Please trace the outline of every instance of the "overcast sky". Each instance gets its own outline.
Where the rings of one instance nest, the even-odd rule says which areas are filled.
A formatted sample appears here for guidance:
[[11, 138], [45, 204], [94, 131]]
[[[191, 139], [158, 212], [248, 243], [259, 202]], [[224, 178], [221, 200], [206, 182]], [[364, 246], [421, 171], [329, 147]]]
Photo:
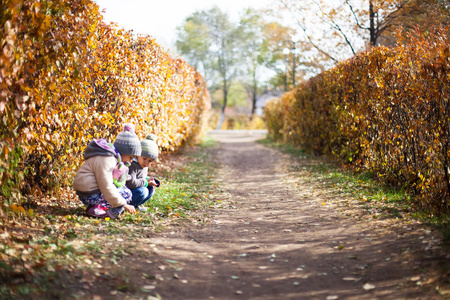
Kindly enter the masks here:
[[103, 15], [106, 23], [112, 22], [116, 23], [121, 27], [139, 34], [147, 34], [155, 38], [159, 44], [174, 51], [172, 48], [176, 39], [176, 27], [182, 25], [184, 19], [195, 11], [206, 10], [215, 5], [219, 6], [223, 10], [228, 12], [232, 17], [237, 18], [244, 9], [249, 7], [258, 9], [265, 7], [277, 1], [278, 0], [126, 0], [94, 0], [100, 7], [101, 12], [105, 8]]

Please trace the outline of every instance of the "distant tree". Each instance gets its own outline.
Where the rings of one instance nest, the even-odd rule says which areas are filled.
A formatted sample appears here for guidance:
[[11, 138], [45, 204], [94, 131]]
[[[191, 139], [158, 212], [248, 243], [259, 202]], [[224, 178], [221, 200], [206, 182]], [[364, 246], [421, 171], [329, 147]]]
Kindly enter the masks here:
[[[180, 53], [186, 57], [187, 61], [194, 66], [203, 68], [205, 78], [209, 85], [210, 89], [220, 84], [223, 94], [223, 102], [221, 112], [221, 117], [218, 128], [221, 127], [225, 110], [227, 106], [228, 94], [231, 85], [237, 74], [237, 66], [242, 58], [240, 51], [242, 42], [240, 28], [239, 26], [231, 21], [228, 15], [216, 6], [209, 10], [196, 12], [187, 18], [183, 26], [177, 29], [177, 48]], [[200, 34], [196, 35], [197, 29]]]
[[292, 70], [289, 63], [292, 59], [291, 53], [287, 54], [284, 53], [285, 50], [292, 48], [292, 39], [295, 34], [295, 30], [289, 27], [284, 26], [277, 22], [272, 21], [263, 23], [263, 40], [262, 51], [265, 58], [263, 62], [264, 66], [276, 72], [276, 76], [271, 79], [272, 85], [279, 87], [279, 86], [283, 86], [284, 90], [288, 90], [288, 73]]
[[244, 64], [243, 67], [243, 78], [244, 86], [251, 100], [251, 118], [253, 118], [256, 108], [256, 102], [258, 94], [258, 89], [260, 85], [262, 68], [264, 68], [264, 61], [268, 60], [268, 53], [264, 51], [264, 38], [263, 31], [264, 27], [261, 12], [251, 9], [247, 9], [244, 14], [240, 19], [241, 37], [244, 42], [244, 46], [242, 49], [242, 55]]
[[211, 85], [214, 81], [213, 73], [214, 69], [209, 56], [211, 55], [209, 47], [210, 41], [210, 28], [204, 22], [203, 17], [201, 12], [195, 12], [185, 20], [183, 25], [177, 28], [177, 33], [178, 37], [176, 43], [177, 50], [184, 56], [195, 69], [203, 74], [206, 81]]

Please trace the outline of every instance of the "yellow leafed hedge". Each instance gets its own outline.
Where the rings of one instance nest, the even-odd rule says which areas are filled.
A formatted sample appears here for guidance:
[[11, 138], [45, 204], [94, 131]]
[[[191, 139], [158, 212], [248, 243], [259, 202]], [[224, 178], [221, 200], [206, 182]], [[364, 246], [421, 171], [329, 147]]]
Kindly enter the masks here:
[[148, 36], [135, 36], [119, 28], [103, 23], [96, 4], [89, 0], [52, 0], [48, 1], [26, 0], [5, 0], [1, 2], [0, 21], [4, 25], [0, 33], [0, 200], [10, 202], [19, 201], [26, 197], [40, 196], [70, 183], [82, 160], [82, 154], [88, 142], [94, 138], [105, 138], [112, 141], [121, 130], [124, 122], [133, 122], [136, 126], [137, 134], [142, 138], [149, 132], [155, 133], [159, 138], [158, 142], [163, 151], [172, 151], [181, 145], [199, 136], [206, 125], [206, 118], [210, 105], [209, 95], [202, 77], [190, 66], [180, 59], [173, 57]]
[[449, 213], [450, 181], [450, 139], [450, 32], [448, 28], [439, 28], [431, 32], [423, 32], [418, 29], [403, 38], [399, 33], [398, 46], [391, 48], [379, 47], [358, 55], [311, 79], [266, 107], [266, 120], [269, 132], [275, 139], [300, 145], [310, 151], [320, 154], [329, 154], [342, 161], [375, 173], [388, 183], [408, 187], [417, 197], [417, 202], [420, 206], [444, 213]]

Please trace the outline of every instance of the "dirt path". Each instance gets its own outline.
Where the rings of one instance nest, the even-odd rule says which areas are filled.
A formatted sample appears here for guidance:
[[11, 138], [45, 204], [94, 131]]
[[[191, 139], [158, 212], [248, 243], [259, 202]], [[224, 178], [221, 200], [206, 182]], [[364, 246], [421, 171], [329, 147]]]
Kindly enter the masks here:
[[159, 295], [163, 299], [429, 299], [445, 299], [436, 290], [440, 273], [434, 270], [436, 263], [443, 259], [437, 235], [422, 225], [390, 220], [374, 220], [370, 222], [349, 217], [338, 210], [339, 197], [325, 192], [316, 192], [315, 188], [291, 177], [287, 169], [289, 161], [287, 156], [254, 142], [264, 134], [232, 133], [212, 133], [212, 136], [221, 143], [214, 149], [216, 157], [222, 164], [219, 176], [222, 186], [221, 202], [209, 212], [212, 222], [204, 226], [190, 226], [177, 228], [152, 238], [147, 249], [156, 260], [138, 267], [150, 274], [148, 268], [153, 265], [155, 285], [147, 287], [153, 295]]

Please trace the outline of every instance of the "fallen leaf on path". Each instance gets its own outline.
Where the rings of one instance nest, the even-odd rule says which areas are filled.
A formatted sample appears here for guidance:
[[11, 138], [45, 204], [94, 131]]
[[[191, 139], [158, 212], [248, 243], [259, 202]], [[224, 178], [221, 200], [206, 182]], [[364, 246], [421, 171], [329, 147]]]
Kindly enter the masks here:
[[166, 261], [172, 264], [177, 264], [178, 262], [179, 261], [166, 259]]
[[346, 281], [355, 281], [358, 279], [354, 277], [344, 277], [343, 280]]
[[142, 292], [150, 292], [150, 291], [155, 289], [156, 287], [152, 285], [145, 285], [147, 286], [143, 286], [141, 289]]
[[375, 288], [375, 286], [369, 283], [366, 283], [363, 287], [363, 289], [367, 291]]
[[326, 300], [334, 300], [338, 299], [338, 296], [336, 295], [329, 295], [331, 296], [327, 296]]

